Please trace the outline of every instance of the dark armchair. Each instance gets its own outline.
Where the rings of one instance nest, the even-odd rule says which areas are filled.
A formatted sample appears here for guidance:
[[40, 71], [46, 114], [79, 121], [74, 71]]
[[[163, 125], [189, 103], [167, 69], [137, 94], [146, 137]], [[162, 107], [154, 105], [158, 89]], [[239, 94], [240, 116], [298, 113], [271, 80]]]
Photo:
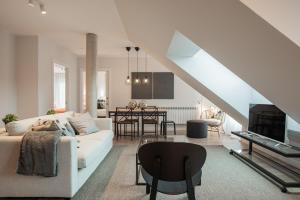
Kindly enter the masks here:
[[199, 145], [188, 143], [162, 142], [155, 142], [146, 144], [140, 147], [138, 151], [138, 157], [142, 167], [141, 172], [146, 182], [146, 190], [147, 194], [150, 193], [150, 187], [151, 189], [150, 200], [155, 200], [157, 192], [168, 194], [177, 194], [188, 193], [188, 200], [195, 200], [194, 187], [197, 185], [201, 185], [202, 167], [206, 159], [206, 152], [205, 148]]

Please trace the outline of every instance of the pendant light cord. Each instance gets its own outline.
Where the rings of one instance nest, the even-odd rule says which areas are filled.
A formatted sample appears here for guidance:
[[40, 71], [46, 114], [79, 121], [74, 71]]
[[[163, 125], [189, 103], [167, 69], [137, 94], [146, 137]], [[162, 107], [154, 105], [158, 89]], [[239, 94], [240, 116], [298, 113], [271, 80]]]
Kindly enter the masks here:
[[128, 53], [128, 78], [129, 76], [129, 68], [130, 62], [129, 59], [130, 61], [129, 56], [129, 50]]
[[139, 53], [139, 47], [135, 47], [135, 49], [137, 53], [137, 78], [139, 78], [139, 56], [138, 51]]
[[148, 61], [148, 54], [146, 54], [146, 65], [145, 70], [147, 73]]

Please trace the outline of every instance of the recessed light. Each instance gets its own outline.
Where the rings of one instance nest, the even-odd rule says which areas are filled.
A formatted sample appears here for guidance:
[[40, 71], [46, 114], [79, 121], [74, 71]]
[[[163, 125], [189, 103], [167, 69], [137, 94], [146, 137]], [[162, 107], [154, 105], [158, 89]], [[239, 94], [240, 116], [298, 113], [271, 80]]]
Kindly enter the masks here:
[[48, 13], [46, 12], [44, 4], [40, 4], [41, 15], [42, 14], [44, 15]]
[[28, 5], [32, 7], [36, 6], [35, 5], [33, 0], [28, 0]]

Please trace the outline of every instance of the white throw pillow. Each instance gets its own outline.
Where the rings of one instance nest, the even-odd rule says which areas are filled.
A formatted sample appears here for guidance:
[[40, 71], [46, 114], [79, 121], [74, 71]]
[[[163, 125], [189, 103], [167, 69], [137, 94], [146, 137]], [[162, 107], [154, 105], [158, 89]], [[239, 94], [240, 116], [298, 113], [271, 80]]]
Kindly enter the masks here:
[[31, 118], [33, 119], [29, 119], [18, 121], [14, 121], [9, 123], [5, 126], [9, 136], [21, 136], [25, 134], [26, 132], [30, 131], [33, 125], [34, 124], [39, 122], [37, 121], [39, 120]]
[[98, 132], [99, 130], [95, 123], [93, 119], [90, 115], [89, 113], [85, 113], [81, 115], [77, 115], [74, 117], [68, 118], [69, 121], [75, 130], [81, 135], [92, 134], [90, 133]]

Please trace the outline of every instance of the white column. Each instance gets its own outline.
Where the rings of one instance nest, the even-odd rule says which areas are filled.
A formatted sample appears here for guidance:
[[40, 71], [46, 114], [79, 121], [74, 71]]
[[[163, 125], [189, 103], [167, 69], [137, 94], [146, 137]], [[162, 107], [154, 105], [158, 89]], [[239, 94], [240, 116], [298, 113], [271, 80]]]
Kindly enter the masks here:
[[93, 117], [97, 117], [97, 97], [96, 78], [97, 70], [96, 70], [97, 50], [97, 35], [92, 33], [87, 33], [86, 36], [86, 100], [87, 112], [89, 112], [92, 116]]

